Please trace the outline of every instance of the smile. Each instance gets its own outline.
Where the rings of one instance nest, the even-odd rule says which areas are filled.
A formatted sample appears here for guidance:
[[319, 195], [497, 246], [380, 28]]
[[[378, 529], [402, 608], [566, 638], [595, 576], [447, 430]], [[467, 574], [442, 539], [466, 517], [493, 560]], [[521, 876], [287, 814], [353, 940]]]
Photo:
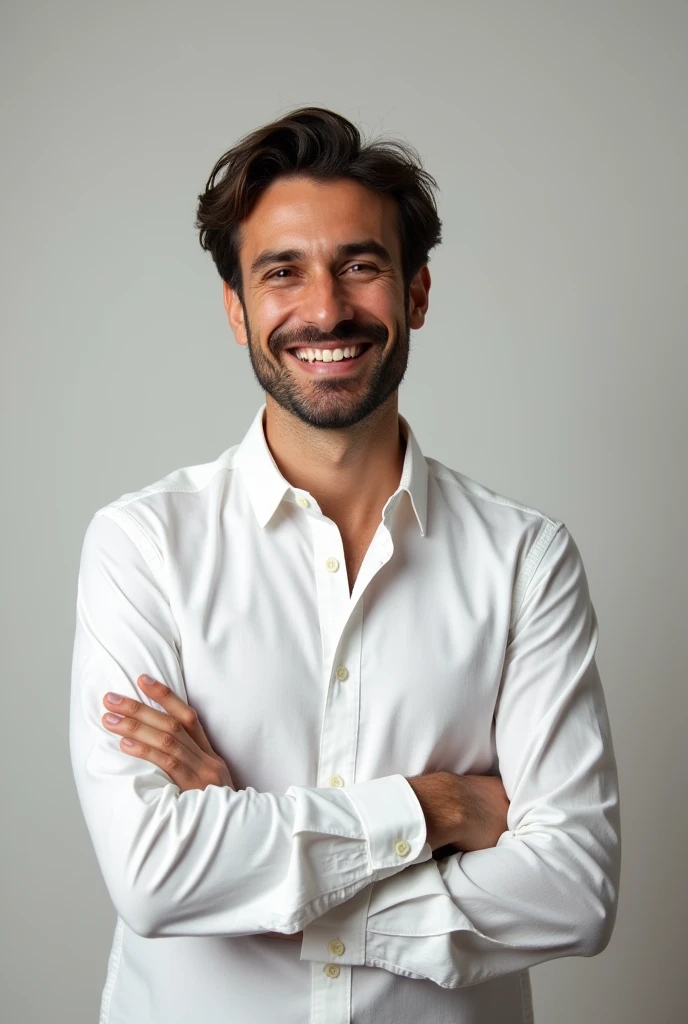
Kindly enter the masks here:
[[365, 362], [367, 354], [375, 348], [372, 343], [362, 343], [355, 345], [336, 347], [322, 348], [307, 346], [287, 350], [287, 355], [299, 363], [300, 368], [308, 372], [320, 375], [337, 375], [350, 372]]
[[348, 346], [341, 348], [324, 348], [304, 347], [291, 350], [292, 354], [298, 359], [312, 363], [316, 361], [321, 362], [337, 362], [357, 358], [367, 345], [360, 345]]

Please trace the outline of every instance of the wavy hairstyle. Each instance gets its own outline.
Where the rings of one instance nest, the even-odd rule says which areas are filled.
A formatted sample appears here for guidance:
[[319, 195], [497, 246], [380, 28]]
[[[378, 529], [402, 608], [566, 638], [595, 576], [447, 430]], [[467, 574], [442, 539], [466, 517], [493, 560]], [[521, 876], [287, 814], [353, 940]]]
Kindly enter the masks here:
[[405, 292], [418, 270], [427, 263], [430, 250], [441, 241], [441, 225], [433, 192], [439, 185], [423, 167], [417, 151], [408, 143], [384, 138], [364, 143], [356, 126], [342, 115], [322, 107], [302, 107], [246, 135], [217, 161], [198, 200], [196, 226], [202, 248], [210, 252], [221, 278], [244, 300], [239, 258], [240, 224], [251, 212], [264, 190], [278, 178], [304, 176], [319, 181], [330, 181], [345, 178], [352, 179], [372, 190], [393, 197], [398, 206], [398, 224]]

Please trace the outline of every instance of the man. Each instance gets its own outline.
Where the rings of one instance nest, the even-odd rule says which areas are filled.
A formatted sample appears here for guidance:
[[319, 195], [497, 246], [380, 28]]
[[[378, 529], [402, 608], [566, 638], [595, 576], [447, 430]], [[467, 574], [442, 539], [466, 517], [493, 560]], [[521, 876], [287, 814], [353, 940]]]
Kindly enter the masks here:
[[86, 530], [79, 572], [70, 737], [75, 780], [94, 847], [118, 917], [101, 1008], [101, 1024], [225, 1024], [241, 1022], [522, 1024], [532, 1020], [528, 967], [556, 956], [596, 954], [607, 946], [615, 919], [620, 856], [617, 777], [606, 709], [596, 664], [597, 624], [579, 551], [563, 523], [496, 493], [424, 455], [397, 406], [412, 331], [424, 325], [430, 287], [428, 253], [441, 239], [433, 186], [410, 147], [381, 141], [364, 146], [351, 122], [323, 108], [304, 108], [248, 135], [217, 162], [198, 205], [199, 237], [220, 271], [229, 323], [267, 397], [243, 440], [209, 463], [183, 468], [98, 510]]

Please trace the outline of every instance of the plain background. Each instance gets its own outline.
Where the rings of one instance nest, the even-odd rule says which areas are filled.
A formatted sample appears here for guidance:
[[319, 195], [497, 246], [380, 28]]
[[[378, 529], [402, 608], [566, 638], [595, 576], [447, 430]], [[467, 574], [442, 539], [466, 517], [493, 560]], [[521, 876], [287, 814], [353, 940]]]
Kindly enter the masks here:
[[684, 698], [686, 429], [688, 3], [682, 2], [358, 2], [59, 2], [6, 2], [2, 19], [2, 467], [3, 623], [2, 1010], [5, 1024], [48, 1021], [95, 1024], [115, 920], [77, 801], [68, 754], [68, 706], [78, 561], [86, 525], [98, 507], [183, 465], [209, 461], [242, 437], [263, 396], [226, 324], [219, 276], [193, 230], [195, 203], [215, 160], [244, 133], [302, 104], [329, 106], [357, 121], [366, 136], [385, 133], [410, 140], [438, 181], [445, 240], [431, 258], [432, 287], [428, 324], [412, 336], [412, 355], [400, 402], [427, 454], [566, 523], [581, 549], [600, 625], [598, 661], [607, 697], [622, 785], [623, 871], [617, 928], [608, 949], [595, 959], [560, 959], [532, 970], [537, 1024], [682, 1020], [685, 907]]

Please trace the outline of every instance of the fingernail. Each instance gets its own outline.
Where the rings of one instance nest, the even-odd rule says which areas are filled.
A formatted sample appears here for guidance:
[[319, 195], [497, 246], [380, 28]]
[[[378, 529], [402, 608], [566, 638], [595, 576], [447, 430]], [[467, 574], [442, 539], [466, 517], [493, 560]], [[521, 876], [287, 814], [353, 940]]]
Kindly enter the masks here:
[[157, 681], [145, 673], [141, 677], [141, 678], [145, 684], [151, 685], [153, 684]]
[[131, 747], [135, 745], [135, 741], [132, 740], [127, 738], [123, 738], [121, 742], [127, 747]]
[[109, 703], [113, 703], [118, 704], [122, 702], [122, 698], [119, 694], [113, 693], [107, 693], [106, 698]]
[[109, 713], [104, 716], [105, 720], [109, 724], [116, 724], [122, 720], [123, 716], [115, 714]]

